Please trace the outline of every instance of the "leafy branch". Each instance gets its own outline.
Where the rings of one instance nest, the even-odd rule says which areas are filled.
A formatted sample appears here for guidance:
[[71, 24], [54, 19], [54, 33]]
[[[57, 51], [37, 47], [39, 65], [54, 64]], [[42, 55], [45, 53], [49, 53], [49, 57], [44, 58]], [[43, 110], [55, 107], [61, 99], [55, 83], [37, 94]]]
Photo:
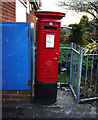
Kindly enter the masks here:
[[95, 42], [92, 38], [91, 41], [92, 39], [92, 43], [90, 43], [85, 47], [83, 48], [83, 52], [84, 54], [88, 54], [89, 52], [89, 54], [94, 53], [98, 54], [98, 40], [95, 40]]

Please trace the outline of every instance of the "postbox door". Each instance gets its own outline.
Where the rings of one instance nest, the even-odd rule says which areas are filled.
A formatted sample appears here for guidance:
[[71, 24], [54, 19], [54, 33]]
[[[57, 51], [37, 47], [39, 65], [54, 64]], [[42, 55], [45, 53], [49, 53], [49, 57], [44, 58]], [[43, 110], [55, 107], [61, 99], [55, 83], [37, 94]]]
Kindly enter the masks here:
[[45, 44], [45, 52], [46, 50], [45, 54], [46, 58], [45, 56], [45, 73], [46, 75], [45, 76], [49, 78], [48, 81], [53, 81], [51, 82], [57, 81], [58, 70], [58, 66], [59, 52], [59, 42], [57, 36], [57, 34], [55, 33], [51, 33], [53, 32], [49, 33], [51, 32], [47, 33], [45, 33], [45, 39], [46, 37]]
[[[60, 40], [58, 36], [57, 37], [57, 32], [44, 32], [43, 36], [41, 38], [41, 43], [39, 45], [40, 49], [37, 49], [41, 51], [38, 51], [38, 53], [39, 55], [38, 54], [39, 65], [37, 65], [37, 69], [38, 67], [37, 71], [38, 75], [37, 73], [37, 80], [40, 80], [42, 82], [53, 82], [57, 81], [58, 73], [58, 68], [59, 52], [59, 44]], [[41, 53], [43, 54], [40, 54]]]

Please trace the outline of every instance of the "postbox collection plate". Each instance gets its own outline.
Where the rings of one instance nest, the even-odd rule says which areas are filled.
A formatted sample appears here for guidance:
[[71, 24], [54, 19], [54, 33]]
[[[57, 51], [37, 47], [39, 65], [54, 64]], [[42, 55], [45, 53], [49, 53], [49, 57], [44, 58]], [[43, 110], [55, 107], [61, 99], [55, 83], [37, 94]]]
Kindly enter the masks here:
[[54, 41], [55, 35], [51, 34], [47, 34], [46, 37], [46, 48], [54, 48]]

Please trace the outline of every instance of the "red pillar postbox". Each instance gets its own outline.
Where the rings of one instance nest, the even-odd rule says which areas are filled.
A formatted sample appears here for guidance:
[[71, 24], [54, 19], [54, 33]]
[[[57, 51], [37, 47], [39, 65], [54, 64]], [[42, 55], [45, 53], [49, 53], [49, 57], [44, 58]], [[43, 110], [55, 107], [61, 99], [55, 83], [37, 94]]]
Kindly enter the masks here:
[[44, 104], [51, 104], [55, 102], [57, 97], [57, 87], [58, 69], [59, 52], [60, 38], [60, 30], [61, 20], [65, 15], [65, 13], [58, 12], [46, 11], [36, 11], [35, 14], [38, 18], [38, 31], [37, 48], [37, 53], [36, 68], [36, 72], [35, 89], [34, 100], [39, 103]]

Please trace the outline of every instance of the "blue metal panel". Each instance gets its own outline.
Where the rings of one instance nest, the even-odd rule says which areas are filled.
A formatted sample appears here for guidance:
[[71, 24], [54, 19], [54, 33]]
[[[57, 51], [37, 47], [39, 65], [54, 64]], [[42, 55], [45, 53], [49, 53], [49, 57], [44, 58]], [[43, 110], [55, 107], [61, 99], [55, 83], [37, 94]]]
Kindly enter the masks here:
[[31, 44], [30, 27], [30, 23], [2, 23], [2, 89], [5, 90], [23, 90], [30, 89], [30, 87], [28, 85], [28, 80], [32, 81], [31, 80], [31, 59], [30, 61], [31, 55], [30, 57], [31, 49]]

